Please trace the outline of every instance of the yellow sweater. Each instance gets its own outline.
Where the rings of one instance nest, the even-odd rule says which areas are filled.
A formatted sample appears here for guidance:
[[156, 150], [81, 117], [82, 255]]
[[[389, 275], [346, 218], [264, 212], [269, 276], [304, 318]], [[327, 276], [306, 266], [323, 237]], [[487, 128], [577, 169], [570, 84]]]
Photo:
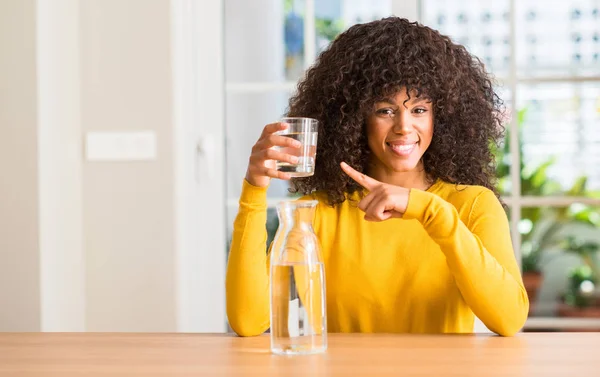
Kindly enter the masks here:
[[[322, 195], [314, 194], [309, 198], [319, 200], [315, 214], [314, 227], [321, 244], [325, 267], [328, 326], [329, 332], [448, 333], [467, 333], [473, 331], [474, 315], [478, 316], [490, 330], [505, 336], [514, 335], [523, 325], [527, 316], [529, 304], [512, 248], [506, 214], [493, 192], [481, 186], [458, 186], [438, 180], [428, 191], [411, 189], [407, 210], [402, 219], [392, 219], [379, 223], [365, 221], [357, 205], [359, 194], [334, 207], [329, 206]], [[226, 279], [227, 311], [230, 327], [241, 336], [259, 335], [269, 328], [269, 266], [266, 251], [266, 188], [255, 187], [244, 181], [238, 214], [235, 221]]]

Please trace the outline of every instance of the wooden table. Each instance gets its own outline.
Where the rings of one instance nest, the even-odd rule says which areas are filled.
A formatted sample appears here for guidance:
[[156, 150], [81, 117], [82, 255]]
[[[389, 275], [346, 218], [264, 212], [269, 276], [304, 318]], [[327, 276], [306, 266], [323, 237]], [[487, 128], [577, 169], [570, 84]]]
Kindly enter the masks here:
[[509, 338], [485, 335], [451, 335], [439, 336], [405, 335], [329, 334], [329, 351], [320, 355], [288, 357], [269, 354], [269, 337], [241, 338], [223, 335], [175, 334], [156, 334], [32, 333], [20, 334], [0, 333], [0, 376], [92, 376], [296, 376], [306, 377], [316, 375], [347, 376], [576, 376], [586, 377], [600, 376], [600, 333], [554, 333], [538, 334], [528, 333]]

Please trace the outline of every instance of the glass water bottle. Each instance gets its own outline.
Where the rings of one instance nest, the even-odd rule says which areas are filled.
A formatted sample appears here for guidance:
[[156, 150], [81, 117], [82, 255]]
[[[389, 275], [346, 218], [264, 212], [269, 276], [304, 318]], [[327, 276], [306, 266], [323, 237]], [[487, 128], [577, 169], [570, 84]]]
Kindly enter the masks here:
[[272, 245], [270, 259], [271, 315], [271, 351], [277, 354], [307, 354], [323, 352], [327, 349], [327, 331], [325, 279], [323, 261], [319, 243], [312, 226], [317, 201], [298, 201], [282, 202], [277, 207], [279, 226]]

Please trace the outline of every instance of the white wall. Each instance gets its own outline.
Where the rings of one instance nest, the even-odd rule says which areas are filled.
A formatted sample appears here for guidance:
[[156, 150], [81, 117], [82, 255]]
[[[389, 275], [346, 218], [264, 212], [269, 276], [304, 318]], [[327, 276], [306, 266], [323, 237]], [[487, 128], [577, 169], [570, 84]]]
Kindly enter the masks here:
[[[173, 35], [172, 4], [194, 0], [4, 0], [0, 1], [0, 170], [4, 174], [0, 188], [0, 331], [225, 331], [224, 294], [225, 244], [223, 212], [223, 172], [219, 168], [212, 180], [193, 187], [197, 141], [176, 130], [176, 110], [181, 102], [189, 102], [188, 94], [174, 96], [175, 75], [172, 56], [177, 38]], [[190, 135], [205, 136], [208, 130], [217, 141], [222, 139], [222, 80], [222, 65], [212, 48], [220, 44], [214, 33], [198, 40], [198, 51], [208, 51], [202, 66], [195, 66], [178, 79], [182, 82], [199, 79], [193, 95], [206, 106], [192, 102], [195, 122], [185, 124]], [[82, 143], [87, 132], [152, 131], [157, 139], [157, 158], [150, 161], [85, 162]], [[192, 20], [206, 22], [204, 33], [221, 28], [222, 1], [217, 1]], [[223, 148], [216, 146], [215, 161], [223, 161]], [[182, 137], [187, 143], [178, 143], [175, 136]]]
[[176, 268], [177, 316], [178, 332], [222, 332], [226, 331], [225, 320], [225, 210], [224, 97], [223, 78], [223, 0], [202, 3], [192, 0], [173, 0], [172, 4], [173, 24], [173, 63], [175, 75], [174, 107], [175, 135], [175, 188]]
[[37, 132], [37, 103], [35, 30], [36, 26], [35, 0], [2, 0], [0, 4], [0, 169], [2, 176], [0, 187], [0, 331], [35, 331], [40, 329], [39, 254], [38, 250], [39, 236], [38, 221]]
[[38, 137], [39, 246], [40, 266], [41, 325], [42, 331], [83, 331], [85, 327], [85, 307], [84, 254], [82, 236], [82, 185], [80, 87], [79, 52], [79, 13], [78, 0], [38, 0], [36, 12], [37, 24], [36, 30], [38, 105], [37, 119]]
[[157, 134], [157, 160], [145, 162], [85, 162], [83, 171], [84, 233], [86, 256], [86, 324], [89, 331], [176, 331], [174, 279], [174, 248], [172, 84], [170, 58], [170, 2], [166, 0], [87, 0], [81, 2], [81, 48], [82, 120], [83, 132], [97, 131], [150, 130]]

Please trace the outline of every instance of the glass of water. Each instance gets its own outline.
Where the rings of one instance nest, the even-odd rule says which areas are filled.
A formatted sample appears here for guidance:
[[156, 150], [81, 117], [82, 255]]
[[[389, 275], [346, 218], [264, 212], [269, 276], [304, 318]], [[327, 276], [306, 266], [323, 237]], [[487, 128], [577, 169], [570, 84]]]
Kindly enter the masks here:
[[292, 155], [299, 157], [298, 163], [294, 164], [287, 162], [277, 161], [277, 170], [283, 172], [287, 173], [292, 177], [306, 177], [314, 174], [318, 132], [318, 121], [312, 118], [296, 117], [287, 117], [280, 120], [283, 123], [287, 124], [288, 128], [277, 133], [279, 135], [292, 138], [301, 142], [302, 146], [300, 148], [282, 147], [278, 148], [281, 152]]

